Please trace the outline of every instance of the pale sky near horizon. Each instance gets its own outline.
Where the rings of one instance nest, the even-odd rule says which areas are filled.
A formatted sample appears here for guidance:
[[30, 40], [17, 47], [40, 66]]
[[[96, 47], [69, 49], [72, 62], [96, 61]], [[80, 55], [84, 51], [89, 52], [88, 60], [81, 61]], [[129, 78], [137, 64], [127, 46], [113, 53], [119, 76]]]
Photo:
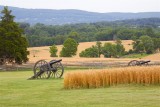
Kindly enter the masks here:
[[94, 12], [99, 12], [103, 13], [108, 12], [160, 12], [160, 0], [0, 0], [0, 5], [11, 6], [23, 8], [41, 9], [76, 9], [89, 11]]

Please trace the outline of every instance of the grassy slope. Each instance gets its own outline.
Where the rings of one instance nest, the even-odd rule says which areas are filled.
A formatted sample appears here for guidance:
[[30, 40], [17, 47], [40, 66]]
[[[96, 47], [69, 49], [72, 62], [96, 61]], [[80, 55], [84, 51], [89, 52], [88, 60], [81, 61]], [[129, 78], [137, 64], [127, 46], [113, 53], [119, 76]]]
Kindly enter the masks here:
[[30, 72], [0, 72], [0, 107], [64, 107], [117, 107], [160, 107], [160, 86], [139, 86], [129, 85], [117, 86], [108, 88], [90, 89], [89, 89], [67, 90], [63, 89], [63, 79], [59, 79], [39, 80], [25, 80], [32, 75], [32, 74], [31, 70]]

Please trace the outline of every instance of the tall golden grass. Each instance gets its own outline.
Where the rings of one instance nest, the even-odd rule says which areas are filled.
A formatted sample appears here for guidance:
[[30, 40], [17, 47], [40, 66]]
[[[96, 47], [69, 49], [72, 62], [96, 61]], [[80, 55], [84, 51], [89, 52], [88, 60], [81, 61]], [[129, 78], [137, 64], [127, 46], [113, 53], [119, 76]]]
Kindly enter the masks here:
[[64, 77], [64, 88], [68, 89], [79, 88], [91, 88], [106, 87], [119, 84], [156, 84], [160, 84], [160, 66], [152, 66], [148, 67], [135, 67], [117, 68], [104, 70], [94, 71], [80, 72], [76, 72], [66, 73]]

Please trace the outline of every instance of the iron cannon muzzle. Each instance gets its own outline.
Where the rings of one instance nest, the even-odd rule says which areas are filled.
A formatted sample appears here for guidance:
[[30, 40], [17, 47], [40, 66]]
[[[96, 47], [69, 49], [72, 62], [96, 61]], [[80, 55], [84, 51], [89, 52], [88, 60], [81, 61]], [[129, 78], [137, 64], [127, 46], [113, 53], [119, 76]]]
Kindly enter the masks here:
[[61, 62], [63, 60], [61, 59], [59, 60], [53, 60], [48, 63], [51, 65], [55, 63]]

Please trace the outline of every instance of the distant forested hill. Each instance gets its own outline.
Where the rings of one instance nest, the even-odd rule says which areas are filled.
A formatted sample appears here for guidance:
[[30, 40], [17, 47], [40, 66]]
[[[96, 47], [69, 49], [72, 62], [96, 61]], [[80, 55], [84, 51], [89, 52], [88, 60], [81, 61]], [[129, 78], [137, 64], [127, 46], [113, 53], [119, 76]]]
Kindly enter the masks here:
[[[149, 18], [160, 18], [160, 12], [153, 12], [135, 13], [115, 13], [117, 12], [111, 13], [100, 13], [90, 12], [79, 10], [58, 10], [40, 9], [28, 9], [12, 7], [9, 7], [10, 10], [12, 10], [14, 16], [16, 16], [16, 21], [19, 22], [26, 22], [33, 25], [33, 24], [40, 23], [46, 24], [49, 25], [61, 25], [66, 24], [83, 23], [90, 23], [104, 21], [114, 21], [119, 20], [132, 19]], [[0, 6], [0, 10], [4, 9], [3, 8], [3, 6]]]
[[19, 23], [20, 26], [23, 30], [24, 28], [24, 34], [26, 37], [28, 41], [30, 46], [43, 46], [55, 44], [63, 44], [67, 37], [72, 38], [79, 42], [96, 41], [101, 41], [114, 40], [118, 38], [124, 40], [137, 39], [142, 36], [145, 35], [156, 38], [160, 38], [160, 18], [145, 18], [143, 19], [135, 19], [123, 20], [107, 22], [103, 21], [104, 22], [88, 23], [71, 24], [61, 25], [47, 25], [38, 23], [32, 26], [29, 25], [31, 24], [25, 23]]

